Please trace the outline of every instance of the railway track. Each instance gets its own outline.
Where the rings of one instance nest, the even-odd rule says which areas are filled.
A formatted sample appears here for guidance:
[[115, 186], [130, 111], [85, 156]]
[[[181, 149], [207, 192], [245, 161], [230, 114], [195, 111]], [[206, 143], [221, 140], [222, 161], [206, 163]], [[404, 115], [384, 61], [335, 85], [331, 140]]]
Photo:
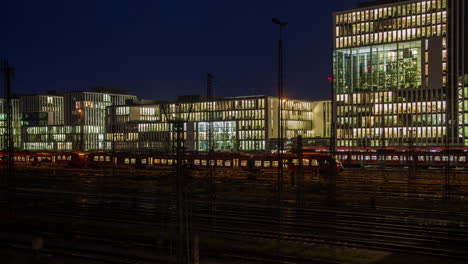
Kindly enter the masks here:
[[[362, 206], [326, 208], [319, 203], [307, 202], [306, 208], [294, 208], [294, 203], [285, 201], [286, 206], [293, 209], [283, 211], [283, 225], [279, 227], [276, 207], [267, 200], [241, 199], [237, 197], [218, 197], [217, 203], [207, 200], [209, 196], [198, 195], [193, 201], [193, 228], [202, 232], [214, 232], [221, 234], [240, 236], [250, 239], [259, 239], [272, 240], [280, 237], [285, 241], [307, 245], [324, 244], [352, 247], [357, 247], [410, 254], [424, 255], [467, 260], [464, 250], [467, 246], [468, 237], [464, 228], [467, 219], [465, 214], [432, 210], [420, 210], [409, 208], [369, 207]], [[55, 190], [64, 190], [40, 194], [30, 190], [18, 193], [17, 197], [24, 203], [31, 201], [42, 202], [44, 206], [43, 214], [62, 216], [121, 224], [130, 223], [137, 223], [162, 229], [170, 227], [166, 221], [174, 219], [173, 211], [174, 203], [164, 198], [167, 194], [159, 193], [152, 189], [136, 190], [129, 188], [114, 189], [115, 194], [105, 194], [115, 186], [103, 189], [100, 180], [91, 176], [86, 176], [79, 181], [65, 179], [55, 185]], [[378, 191], [364, 187], [383, 179], [377, 178], [373, 181], [367, 181], [350, 178], [345, 180], [354, 182], [355, 186], [338, 189], [342, 194], [353, 195], [368, 195], [402, 197], [408, 197], [409, 191], [408, 184], [393, 176], [385, 176], [387, 181], [382, 190]], [[415, 199], [424, 199], [437, 197], [423, 189], [434, 188], [437, 184], [424, 186], [410, 198]], [[442, 218], [458, 219], [458, 221], [431, 219], [436, 212]], [[262, 180], [265, 184], [264, 189], [273, 189], [274, 183]], [[346, 183], [344, 178], [338, 178], [337, 187]], [[211, 206], [216, 206], [215, 215], [211, 214]], [[249, 181], [235, 180], [240, 184], [245, 184]], [[66, 189], [79, 190], [79, 192], [70, 192]], [[216, 226], [211, 225], [215, 220]]]
[[243, 255], [231, 253], [229, 254], [223, 254], [223, 258], [230, 259], [237, 261], [240, 261], [240, 263], [258, 263], [281, 264], [292, 264], [290, 263], [299, 264], [344, 264], [346, 263], [334, 261], [317, 260], [315, 261], [301, 259], [288, 256], [268, 256], [262, 255], [264, 256], [254, 255]]
[[[262, 239], [276, 239], [280, 236], [283, 241], [305, 244], [325, 244], [354, 247], [359, 247], [396, 252], [462, 259], [468, 258], [464, 251], [468, 243], [468, 235], [463, 227], [457, 227], [454, 222], [445, 221], [438, 224], [422, 225], [428, 219], [410, 219], [396, 215], [379, 212], [372, 214], [368, 212], [344, 211], [342, 207], [338, 209], [326, 208], [286, 208], [283, 212], [283, 224], [278, 226], [277, 207], [269, 205], [249, 204], [234, 202], [219, 202], [214, 205], [217, 207], [215, 215], [210, 214], [211, 201], [194, 200], [192, 204], [193, 216], [193, 229], [205, 232], [210, 232]], [[52, 200], [46, 200], [47, 196], [33, 194], [24, 198], [37, 200], [45, 199], [47, 206], [47, 210], [41, 210], [42, 214], [74, 217], [96, 221], [123, 223], [136, 223], [161, 228], [171, 226], [163, 221], [173, 219], [173, 204], [170, 200], [164, 201], [157, 200], [127, 201], [119, 200], [120, 206], [99, 206], [99, 196], [86, 195], [87, 203], [78, 203], [68, 210], [63, 209], [77, 201], [74, 197], [62, 197], [65, 203], [56, 203], [54, 208], [53, 201], [58, 197], [53, 195]], [[136, 203], [142, 206], [132, 208]], [[78, 216], [74, 211], [79, 212]], [[160, 216], [165, 213], [165, 217]], [[212, 225], [215, 220], [216, 225]]]
[[[409, 186], [408, 183], [375, 184], [371, 182], [349, 184], [338, 181], [336, 189], [338, 194], [345, 195], [355, 195], [391, 198], [409, 198], [417, 200], [432, 199], [438, 200], [445, 199], [445, 190], [442, 185], [417, 185]], [[55, 190], [78, 189], [103, 193], [110, 192], [123, 193], [127, 193], [135, 195], [156, 194], [161, 192], [152, 189], [116, 188], [111, 185], [103, 187], [99, 182], [94, 181], [92, 182], [85, 182], [81, 184], [72, 183], [68, 184], [64, 184], [56, 183], [48, 187]], [[241, 189], [246, 187], [250, 190], [268, 193], [275, 188], [275, 183], [265, 184], [254, 184], [247, 182], [221, 182], [217, 185], [224, 186], [228, 186]], [[456, 190], [459, 188], [453, 184], [450, 199], [462, 201], [468, 199], [468, 187], [466, 187], [467, 192]], [[44, 184], [28, 184], [23, 186], [29, 188], [42, 188]], [[286, 186], [285, 191], [294, 194], [294, 189], [290, 187]], [[316, 191], [317, 196], [323, 194], [323, 191]], [[162, 185], [155, 185], [155, 188]]]
[[[435, 177], [432, 171], [420, 171], [414, 178], [407, 178], [407, 171], [380, 171], [364, 170], [366, 176], [360, 174], [364, 171], [352, 170], [341, 173], [337, 179], [337, 190], [343, 194], [350, 195], [363, 195], [385, 197], [393, 197], [421, 199], [444, 199], [446, 192], [444, 178], [441, 176]], [[114, 189], [120, 189], [124, 192], [129, 190], [107, 180], [111, 177], [104, 176], [109, 172], [94, 169], [80, 173], [78, 177], [72, 175], [63, 177], [47, 175], [48, 183], [53, 182], [56, 188], [96, 188], [99, 184], [106, 187], [100, 187], [103, 191]], [[218, 179], [220, 186], [239, 186], [241, 189], [243, 185], [258, 189], [265, 192], [275, 188], [275, 177], [270, 175], [270, 177], [256, 177], [255, 181], [244, 179]], [[457, 200], [465, 200], [468, 196], [468, 178], [461, 171], [457, 176], [453, 176], [452, 182], [450, 186], [450, 198]], [[135, 176], [128, 176], [128, 171], [120, 171], [118, 170], [112, 173], [112, 178], [119, 179], [125, 179], [136, 180]], [[325, 176], [318, 176], [314, 175], [312, 179], [306, 180], [306, 186], [319, 183], [326, 184]], [[151, 181], [156, 187], [168, 183], [162, 183], [159, 178], [155, 176]], [[29, 182], [28, 185], [32, 187], [40, 187], [42, 183], [38, 182], [33, 183]], [[194, 180], [195, 184], [201, 185], [203, 181], [200, 177]], [[291, 188], [286, 180], [285, 191]], [[70, 175], [77, 172], [69, 171]], [[139, 190], [140, 193], [145, 190]], [[96, 172], [99, 176], [95, 176]]]
[[[64, 241], [65, 240], [60, 240], [49, 238], [45, 248], [40, 250], [40, 255], [47, 256], [62, 256], [75, 258], [98, 263], [121, 264], [131, 264], [172, 263], [176, 263], [176, 258], [166, 257], [161, 254], [159, 255], [154, 254], [154, 248], [142, 250], [140, 245], [138, 251], [129, 249], [128, 245], [124, 247], [113, 244], [112, 247], [104, 247], [101, 245], [94, 243], [98, 238], [83, 238]], [[23, 251], [27, 254], [30, 254], [31, 250], [31, 242], [27, 236], [27, 235], [10, 234], [0, 233], [2, 240], [0, 243], [3, 247]]]
[[[137, 197], [133, 193], [129, 193], [119, 194], [121, 193], [97, 194], [94, 192], [88, 192], [82, 193], [54, 190], [47, 190], [47, 194], [54, 198], [57, 196], [65, 195], [74, 196], [73, 201], [82, 201], [88, 205], [92, 205], [104, 200], [106, 203], [101, 204], [105, 206], [117, 204], [121, 203], [124, 204], [134, 203], [134, 201], [140, 202], [149, 206], [156, 204], [161, 201], [167, 200], [174, 193], [164, 193], [154, 192], [150, 190], [143, 192]], [[445, 211], [429, 209], [405, 208], [399, 207], [373, 206], [358, 204], [354, 204], [350, 203], [345, 205], [336, 205], [334, 210], [357, 210], [365, 212], [370, 211], [380, 214], [391, 214], [400, 217], [404, 216], [408, 217], [415, 216], [425, 217], [438, 215], [441, 218], [453, 218], [462, 221], [468, 221], [468, 214], [463, 212]], [[239, 197], [218, 195], [217, 198], [218, 202], [237, 204], [252, 204], [267, 205], [276, 208], [276, 203], [266, 199], [252, 198], [243, 198]], [[25, 196], [31, 195], [30, 200], [36, 200], [34, 192], [43, 192], [45, 189], [17, 188], [18, 194]], [[309, 207], [314, 208], [328, 208], [323, 206], [321, 202], [307, 201], [304, 205], [304, 211]], [[199, 200], [205, 202], [213, 197], [209, 195], [194, 195], [191, 200], [195, 201]], [[285, 205], [292, 208], [296, 207], [296, 201], [284, 201]]]

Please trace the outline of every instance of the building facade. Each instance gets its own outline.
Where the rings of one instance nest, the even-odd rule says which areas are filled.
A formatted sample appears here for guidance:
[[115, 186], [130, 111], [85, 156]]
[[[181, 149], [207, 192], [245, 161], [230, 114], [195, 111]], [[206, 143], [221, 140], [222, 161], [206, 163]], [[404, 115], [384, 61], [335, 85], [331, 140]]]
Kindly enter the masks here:
[[123, 93], [116, 93], [122, 91], [111, 89], [92, 89], [91, 91], [69, 92], [65, 93], [64, 97], [65, 111], [65, 125], [71, 126], [78, 125], [84, 125], [104, 127], [105, 123], [106, 107], [114, 105], [125, 105], [127, 100], [134, 100], [138, 98], [136, 96]]
[[[187, 151], [206, 151], [212, 141], [214, 151], [259, 151], [271, 149], [275, 149], [278, 138], [278, 110], [279, 102], [277, 98], [265, 96], [247, 96], [245, 97], [217, 98], [212, 101], [202, 97], [181, 98], [176, 102], [163, 103], [135, 102], [129, 105], [108, 107], [107, 130], [106, 139], [109, 143], [109, 147], [116, 151], [128, 150], [139, 151], [171, 151], [172, 143], [172, 124], [167, 120], [173, 115], [179, 115], [185, 120], [186, 142]], [[319, 117], [323, 119], [323, 102], [315, 104], [317, 109], [314, 108], [314, 102], [287, 99], [282, 101], [283, 107], [283, 134], [286, 139], [294, 138], [299, 135], [306, 137], [322, 136], [324, 132], [324, 125], [317, 125], [315, 131], [313, 126], [314, 112], [318, 113], [322, 109]], [[328, 107], [328, 119], [330, 120], [330, 107]], [[176, 108], [181, 110], [175, 114]]]
[[333, 104], [336, 139], [337, 147], [396, 147], [411, 144], [418, 146], [468, 146], [468, 105], [466, 37], [467, 21], [464, 17], [467, 13], [467, 4], [462, 0], [428, 0], [398, 1], [394, 0], [369, 2], [359, 5], [356, 9], [337, 12], [333, 15], [334, 30], [333, 35]]
[[[19, 99], [11, 99], [12, 111], [12, 124], [13, 142], [15, 150], [20, 150], [22, 146], [21, 143], [21, 120], [20, 103]], [[3, 151], [5, 147], [5, 143], [7, 131], [7, 121], [6, 100], [0, 97], [0, 151]]]
[[[65, 92], [63, 98], [63, 120], [62, 124], [58, 124], [54, 119], [46, 125], [44, 111], [38, 112], [41, 116], [37, 117], [38, 122], [34, 124], [26, 125], [21, 128], [24, 150], [34, 151], [49, 150], [97, 151], [106, 149], [105, 137], [105, 127], [106, 107], [114, 105], [124, 105], [127, 100], [136, 100], [137, 96], [125, 94], [124, 91], [107, 88], [96, 88], [89, 91]], [[46, 104], [41, 106], [46, 110], [52, 107], [48, 104], [49, 96], [34, 98], [40, 102], [45, 98]]]
[[331, 100], [323, 100], [319, 101], [312, 101], [312, 114], [313, 118], [312, 127], [312, 138], [330, 138], [332, 133], [331, 134], [332, 114], [332, 104]]
[[304, 138], [317, 138], [322, 139], [330, 137], [331, 109], [331, 101], [308, 101], [289, 99], [279, 101], [277, 97], [261, 96], [252, 96], [208, 99], [204, 96], [183, 96], [172, 102], [137, 100], [136, 96], [124, 94], [111, 93], [102, 89], [98, 91], [82, 92], [66, 92], [63, 96], [41, 95], [24, 96], [17, 104], [17, 114], [22, 110], [22, 119], [18, 116], [17, 129], [22, 150], [31, 151], [119, 151], [142, 152], [172, 152], [173, 130], [171, 120], [178, 116], [184, 120], [185, 146], [188, 151], [207, 151], [211, 145], [214, 151], [261, 151], [277, 149], [278, 137], [278, 114], [279, 104], [282, 103], [282, 125], [285, 148], [292, 147], [295, 138], [300, 135]]
[[22, 117], [22, 125], [27, 126], [64, 125], [64, 97], [59, 95], [51, 95], [26, 95], [20, 97], [20, 109]]

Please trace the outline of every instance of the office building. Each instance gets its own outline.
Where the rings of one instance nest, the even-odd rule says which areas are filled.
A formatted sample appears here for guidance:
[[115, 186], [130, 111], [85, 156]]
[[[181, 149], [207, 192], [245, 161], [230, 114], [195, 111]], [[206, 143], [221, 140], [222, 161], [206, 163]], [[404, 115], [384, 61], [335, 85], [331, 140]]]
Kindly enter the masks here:
[[129, 95], [123, 90], [112, 88], [102, 88], [100, 87], [91, 89], [91, 91], [82, 91], [68, 92], [64, 94], [65, 112], [65, 125], [71, 126], [78, 125], [86, 125], [100, 127], [104, 127], [105, 123], [106, 107], [114, 105], [125, 105], [127, 100], [134, 100], [138, 98], [133, 95]]
[[[187, 121], [184, 126], [186, 139], [186, 149], [192, 151], [206, 151], [209, 145], [210, 133], [212, 138], [214, 151], [260, 151], [272, 149], [276, 149], [278, 140], [278, 101], [277, 97], [261, 96], [251, 96], [208, 99], [202, 96], [185, 96], [180, 98], [175, 102], [149, 102], [135, 101], [129, 105], [108, 107], [107, 130], [106, 141], [110, 143], [109, 148], [118, 151], [126, 150], [133, 151], [172, 151], [172, 124], [167, 120], [172, 118], [177, 104], [180, 110], [178, 114]], [[314, 102], [289, 99], [282, 100], [283, 108], [283, 134], [286, 141], [300, 135], [304, 137], [325, 136], [326, 131], [323, 125], [316, 125], [315, 131], [313, 126], [314, 110], [320, 116], [317, 122], [321, 122], [326, 118], [331, 119], [330, 110], [330, 102], [317, 102], [314, 109]], [[324, 107], [328, 115], [323, 116]]]
[[332, 109], [332, 105], [331, 100], [322, 100], [318, 101], [311, 101], [313, 121], [312, 122], [312, 138], [331, 138]]
[[81, 135], [79, 126], [50, 125], [44, 125], [42, 126], [21, 126], [21, 132], [23, 145], [23, 149], [27, 151], [70, 151], [74, 150], [77, 151], [81, 150]]
[[333, 16], [333, 68], [334, 120], [336, 124], [336, 144], [340, 147], [397, 147], [412, 144], [416, 146], [468, 146], [468, 98], [466, 38], [467, 24], [467, 3], [462, 0], [427, 0], [399, 1], [393, 0], [368, 2], [361, 4], [355, 9], [337, 12]]
[[22, 117], [22, 126], [30, 126], [63, 125], [64, 121], [64, 98], [62, 95], [52, 94], [48, 94], [46, 95], [25, 95], [20, 97], [20, 109]]
[[[106, 145], [104, 141], [105, 129], [105, 125], [106, 107], [114, 105], [124, 105], [127, 100], [136, 100], [136, 96], [127, 94], [122, 90], [110, 88], [94, 88], [89, 91], [66, 92], [63, 96], [63, 124], [46, 124], [43, 122], [37, 125], [22, 126], [22, 134], [24, 149], [32, 151], [49, 150], [97, 151], [106, 149]], [[50, 96], [46, 96], [46, 100], [49, 100]], [[38, 120], [44, 120], [39, 117]]]
[[[23, 117], [21, 130], [22, 148], [29, 151], [117, 151], [144, 152], [171, 152], [173, 137], [171, 120], [178, 115], [186, 121], [184, 125], [185, 135], [185, 146], [188, 151], [207, 151], [211, 137], [214, 151], [255, 151], [276, 150], [278, 142], [278, 114], [279, 102], [276, 97], [260, 96], [231, 97], [227, 98], [219, 97], [210, 100], [205, 96], [181, 96], [177, 100], [169, 102], [142, 100], [137, 100], [136, 96], [128, 95], [121, 91], [100, 89], [91, 91], [65, 92], [62, 97], [56, 94], [23, 96], [20, 103]], [[281, 100], [283, 111], [282, 115], [283, 121], [282, 125], [285, 148], [290, 148], [298, 135], [309, 139], [314, 138], [325, 139], [330, 137], [331, 109], [331, 101], [308, 101], [289, 99]], [[181, 109], [177, 114], [175, 109]]]
[[[14, 150], [21, 150], [21, 123], [20, 104], [19, 99], [15, 98], [11, 99], [12, 111], [12, 127]], [[0, 151], [3, 151], [5, 147], [4, 143], [5, 143], [7, 131], [6, 126], [7, 128], [7, 120], [6, 101], [4, 98], [0, 98]]]

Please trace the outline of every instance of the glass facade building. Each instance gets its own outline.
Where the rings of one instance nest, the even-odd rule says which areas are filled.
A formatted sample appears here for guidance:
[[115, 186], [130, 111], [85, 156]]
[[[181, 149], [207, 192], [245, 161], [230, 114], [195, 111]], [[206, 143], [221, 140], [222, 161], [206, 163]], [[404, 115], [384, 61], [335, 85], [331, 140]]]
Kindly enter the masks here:
[[49, 94], [47, 95], [26, 95], [20, 97], [20, 110], [22, 114], [22, 126], [33, 126], [56, 125], [64, 125], [64, 97], [56, 95]]
[[47, 126], [22, 126], [23, 149], [30, 151], [79, 151], [83, 149], [86, 151], [93, 150], [104, 150], [105, 146], [104, 141], [104, 131], [102, 127], [96, 126], [67, 126], [61, 125], [59, 126], [53, 125]]
[[[109, 88], [96, 88], [89, 91], [66, 92], [60, 99], [50, 96], [35, 96], [38, 101], [28, 97], [23, 99], [25, 103], [24, 108], [27, 110], [33, 107], [34, 112], [27, 112], [23, 114], [24, 119], [21, 131], [23, 143], [23, 149], [30, 151], [57, 150], [92, 151], [105, 150], [107, 147], [105, 140], [105, 127], [106, 107], [114, 105], [125, 105], [127, 100], [136, 100], [136, 96], [123, 93], [122, 91]], [[35, 108], [32, 103], [37, 101]], [[28, 107], [27, 102], [30, 103]]]
[[336, 128], [336, 144], [340, 147], [396, 147], [406, 145], [410, 142], [418, 146], [464, 146], [468, 144], [468, 103], [465, 31], [467, 27], [465, 16], [467, 9], [465, 1], [455, 0], [378, 1], [362, 4], [356, 9], [333, 13], [334, 28], [333, 37], [333, 105]]
[[[192, 151], [206, 151], [211, 137], [215, 151], [258, 151], [276, 148], [278, 133], [278, 99], [274, 97], [262, 96], [248, 96], [244, 97], [218, 98], [212, 101], [201, 97], [164, 104], [159, 103], [137, 102], [124, 106], [118, 106], [108, 107], [107, 128], [106, 139], [109, 143], [108, 148], [118, 151], [126, 150], [141, 151], [171, 151], [171, 137], [172, 125], [167, 120], [174, 111], [176, 104], [180, 106], [180, 114], [183, 120], [188, 120], [185, 124], [186, 148]], [[326, 117], [330, 120], [330, 103], [286, 99], [282, 101], [283, 107], [283, 135], [288, 139], [301, 135], [305, 137], [311, 137], [324, 136], [323, 114], [324, 108], [327, 113]], [[314, 113], [319, 116], [316, 121], [317, 125], [314, 126]], [[167, 105], [166, 111], [162, 105]]]
[[[12, 127], [13, 139], [14, 149], [18, 150], [21, 149], [21, 119], [20, 104], [19, 99], [11, 99], [12, 111]], [[0, 97], [0, 151], [4, 151], [5, 141], [5, 137], [7, 129], [7, 121], [6, 100]]]
[[[172, 152], [172, 123], [167, 121], [173, 118], [175, 109], [179, 109], [181, 117], [187, 121], [184, 125], [186, 141], [185, 145], [188, 151], [207, 151], [211, 140], [214, 151], [263, 151], [277, 148], [278, 136], [278, 116], [279, 102], [276, 97], [262, 96], [252, 96], [208, 99], [203, 96], [183, 96], [172, 102], [138, 100], [132, 95], [111, 93], [102, 89], [98, 91], [64, 93], [62, 106], [56, 98], [52, 100], [47, 95], [29, 96], [23, 102], [24, 110], [29, 112], [21, 113], [23, 121], [19, 115], [17, 119], [18, 140], [22, 141], [21, 149], [29, 151], [118, 151], [143, 152]], [[281, 100], [283, 112], [282, 128], [286, 144], [301, 134], [304, 138], [326, 138], [330, 136], [331, 101], [318, 101], [314, 102], [290, 99]], [[60, 117], [59, 112], [63, 115], [63, 124], [57, 124], [55, 117]]]

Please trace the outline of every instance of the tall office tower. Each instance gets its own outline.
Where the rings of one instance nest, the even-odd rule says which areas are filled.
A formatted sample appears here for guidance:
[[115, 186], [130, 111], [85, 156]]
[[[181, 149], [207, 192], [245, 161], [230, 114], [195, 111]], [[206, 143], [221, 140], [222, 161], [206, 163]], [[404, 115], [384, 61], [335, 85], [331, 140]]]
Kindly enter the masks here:
[[458, 146], [468, 146], [468, 90], [466, 42], [467, 21], [465, 17], [467, 13], [467, 3], [463, 0], [434, 0], [390, 1], [363, 2], [355, 9], [337, 12], [333, 16], [333, 76], [334, 118], [336, 126], [336, 142], [338, 147], [396, 147], [409, 145], [433, 147]]

